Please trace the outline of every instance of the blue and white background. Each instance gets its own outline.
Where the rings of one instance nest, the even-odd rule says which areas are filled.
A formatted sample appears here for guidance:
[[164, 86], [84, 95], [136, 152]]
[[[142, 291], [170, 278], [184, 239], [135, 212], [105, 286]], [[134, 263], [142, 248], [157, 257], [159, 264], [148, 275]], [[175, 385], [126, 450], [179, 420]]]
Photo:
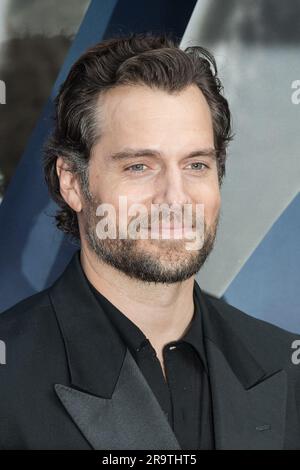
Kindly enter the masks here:
[[[55, 206], [50, 200], [43, 179], [41, 164], [41, 147], [50, 130], [54, 98], [71, 65], [86, 48], [104, 38], [130, 31], [169, 31], [182, 38], [181, 47], [198, 44], [209, 48], [215, 55], [223, 85], [232, 110], [235, 139], [229, 149], [226, 177], [222, 189], [222, 208], [220, 225], [215, 248], [196, 278], [200, 286], [207, 292], [226, 301], [253, 316], [260, 318], [294, 332], [300, 332], [300, 156], [300, 104], [292, 100], [293, 82], [300, 79], [300, 1], [252, 0], [247, 1], [227, 0], [146, 0], [142, 2], [135, 0], [76, 0], [39, 2], [34, 0], [2, 0], [0, 10], [0, 75], [7, 65], [7, 45], [34, 38], [52, 41], [52, 55], [37, 54], [35, 60], [48, 63], [62, 51], [61, 42], [55, 42], [58, 34], [65, 38], [64, 46], [68, 52], [62, 57], [54, 81], [48, 73], [49, 92], [39, 116], [20, 154], [20, 161], [9, 179], [0, 208], [0, 312], [51, 284], [65, 268], [77, 246], [71, 244], [54, 226], [53, 217]], [[17, 113], [13, 113], [13, 122], [20, 121], [8, 138], [1, 129], [7, 121], [5, 112], [12, 114], [10, 98], [14, 91], [7, 80], [7, 103], [0, 106], [0, 168], [10, 157], [10, 149], [18, 140], [29, 117], [28, 110], [24, 107]], [[36, 88], [32, 85], [30, 92], [34, 94]]]

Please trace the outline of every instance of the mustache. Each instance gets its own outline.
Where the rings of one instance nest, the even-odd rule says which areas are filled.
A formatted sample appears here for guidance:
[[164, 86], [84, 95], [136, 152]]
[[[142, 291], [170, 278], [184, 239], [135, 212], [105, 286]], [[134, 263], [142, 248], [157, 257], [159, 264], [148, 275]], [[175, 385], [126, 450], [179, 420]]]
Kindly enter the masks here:
[[199, 227], [203, 224], [205, 224], [204, 212], [198, 211], [197, 203], [195, 208], [190, 204], [181, 205], [176, 203], [170, 204], [165, 203], [157, 204], [153, 204], [149, 207], [145, 206], [136, 208], [131, 206], [123, 211], [118, 210], [115, 206], [112, 205], [113, 211], [111, 214], [105, 208], [101, 214], [97, 213], [100, 206], [105, 204], [95, 200], [86, 206], [87, 213], [97, 214], [97, 217], [109, 218], [113, 217], [117, 226], [121, 223], [129, 226], [133, 221], [142, 229], [148, 229], [153, 226], [158, 227], [171, 227], [182, 228], [187, 227], [190, 229], [194, 229]]
[[151, 228], [151, 226], [155, 226], [159, 225], [166, 226], [170, 226], [174, 225], [175, 226], [182, 227], [187, 224], [187, 220], [189, 222], [191, 227], [194, 228], [196, 227], [197, 219], [195, 212], [189, 218], [184, 215], [183, 211], [173, 211], [171, 212], [160, 210], [156, 211], [150, 215], [146, 215], [146, 216], [139, 219], [141, 229], [142, 228]]

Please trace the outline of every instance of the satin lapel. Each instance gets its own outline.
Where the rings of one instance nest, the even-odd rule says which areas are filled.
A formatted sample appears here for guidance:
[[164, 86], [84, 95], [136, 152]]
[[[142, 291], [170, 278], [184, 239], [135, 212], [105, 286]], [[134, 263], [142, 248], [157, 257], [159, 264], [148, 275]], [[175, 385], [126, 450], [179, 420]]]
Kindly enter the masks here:
[[287, 386], [286, 373], [282, 370], [256, 384], [248, 389], [244, 387], [233, 372], [224, 356], [215, 344], [207, 340], [207, 348], [213, 404], [216, 449], [283, 449]]
[[[203, 295], [198, 285], [196, 285], [196, 300], [199, 304], [202, 314], [205, 338], [205, 342], [211, 387], [216, 449], [282, 449], [284, 444], [287, 392], [287, 381], [286, 372], [278, 367], [265, 369], [247, 348], [243, 339], [244, 332], [234, 331], [229, 322], [228, 315], [232, 313], [228, 309], [225, 314], [215, 307], [209, 299]], [[231, 315], [236, 315], [235, 311]]]
[[135, 362], [130, 352], [127, 350], [122, 368], [113, 394], [110, 399], [102, 398], [82, 392], [70, 387], [60, 384], [55, 384], [55, 391], [70, 416], [94, 449], [102, 449], [111, 450], [120, 449], [124, 450], [145, 449], [160, 449], [165, 450], [180, 449], [179, 444], [160, 406]]
[[53, 306], [65, 346], [70, 378], [67, 384], [55, 384], [55, 391], [66, 410], [91, 445], [96, 449], [181, 449], [161, 407], [134, 359], [112, 324], [106, 313], [102, 309], [90, 289], [80, 264], [80, 254], [78, 250], [62, 275], [49, 290], [49, 297]]

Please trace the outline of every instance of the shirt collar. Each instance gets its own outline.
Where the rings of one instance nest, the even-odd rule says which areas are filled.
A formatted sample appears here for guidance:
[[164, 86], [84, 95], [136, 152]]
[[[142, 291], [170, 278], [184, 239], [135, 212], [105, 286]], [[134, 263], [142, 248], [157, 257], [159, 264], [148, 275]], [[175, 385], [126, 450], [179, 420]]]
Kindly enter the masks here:
[[[145, 346], [151, 346], [151, 343], [145, 335], [135, 323], [134, 323], [94, 287], [87, 278], [86, 278], [90, 287], [103, 309], [107, 314], [114, 326], [118, 331], [125, 343], [134, 354], [141, 350]], [[207, 372], [208, 370], [203, 334], [203, 328], [201, 311], [195, 293], [195, 287], [193, 296], [195, 309], [192, 319], [185, 334], [178, 340], [168, 343], [168, 346], [175, 345], [184, 342], [192, 345], [197, 352]]]
[[89, 282], [90, 287], [93, 292], [98, 300], [101, 306], [108, 316], [121, 335], [125, 342], [131, 350], [138, 351], [142, 347], [144, 343], [147, 344], [148, 340], [143, 332], [124, 314], [114, 305]]
[[205, 346], [204, 342], [203, 325], [202, 315], [200, 307], [197, 300], [194, 286], [193, 296], [194, 302], [194, 314], [186, 332], [178, 341], [179, 342], [183, 341], [190, 344], [195, 348], [199, 355], [207, 372], [208, 372], [208, 366], [207, 362]]

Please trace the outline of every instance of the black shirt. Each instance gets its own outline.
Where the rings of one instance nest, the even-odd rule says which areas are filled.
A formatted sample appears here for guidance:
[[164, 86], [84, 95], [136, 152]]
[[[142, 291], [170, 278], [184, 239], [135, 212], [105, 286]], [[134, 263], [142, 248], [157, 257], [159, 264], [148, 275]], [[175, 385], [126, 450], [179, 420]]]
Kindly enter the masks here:
[[202, 318], [198, 303], [194, 300], [195, 310], [190, 324], [184, 336], [179, 340], [170, 342], [164, 346], [163, 351], [164, 366], [166, 375], [165, 379], [160, 362], [153, 347], [142, 331], [127, 317], [119, 310], [88, 281], [91, 288], [104, 311], [110, 319], [133, 356], [136, 362], [155, 395], [173, 430], [182, 449], [186, 450], [205, 449], [214, 449], [214, 439], [210, 389], [207, 363], [202, 330]]

